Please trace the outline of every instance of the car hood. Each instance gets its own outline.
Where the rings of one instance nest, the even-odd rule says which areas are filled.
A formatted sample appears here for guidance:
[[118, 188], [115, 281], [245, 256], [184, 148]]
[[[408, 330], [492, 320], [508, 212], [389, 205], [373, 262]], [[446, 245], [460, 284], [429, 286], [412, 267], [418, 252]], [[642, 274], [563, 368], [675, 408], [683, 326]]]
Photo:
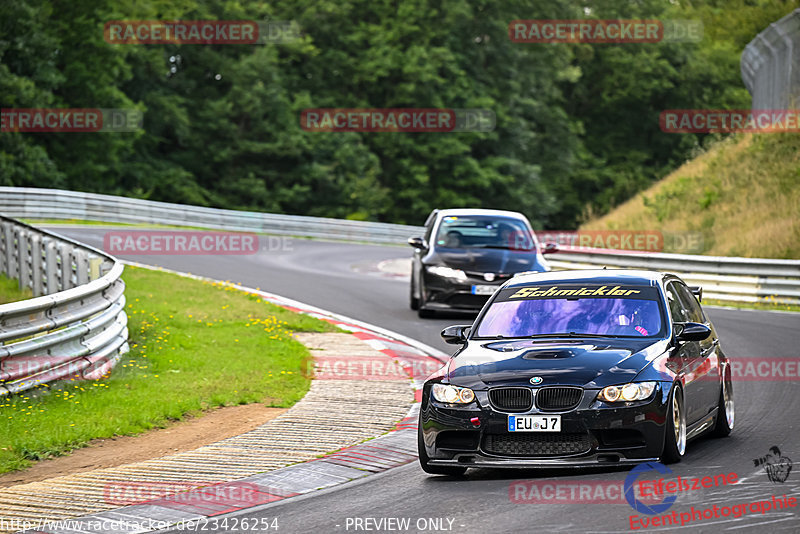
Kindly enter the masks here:
[[445, 265], [449, 267], [466, 271], [504, 273], [515, 273], [530, 270], [544, 270], [539, 267], [540, 261], [535, 251], [483, 248], [465, 249], [439, 249], [432, 253], [426, 258], [425, 263]]
[[610, 385], [625, 383], [633, 379], [658, 356], [664, 353], [668, 344], [666, 340], [627, 338], [594, 338], [567, 340], [539, 340], [473, 341], [449, 361], [445, 377], [454, 384], [480, 389], [498, 386], [530, 386], [532, 377], [541, 377], [540, 386], [555, 385], [570, 385], [588, 388], [600, 388]]

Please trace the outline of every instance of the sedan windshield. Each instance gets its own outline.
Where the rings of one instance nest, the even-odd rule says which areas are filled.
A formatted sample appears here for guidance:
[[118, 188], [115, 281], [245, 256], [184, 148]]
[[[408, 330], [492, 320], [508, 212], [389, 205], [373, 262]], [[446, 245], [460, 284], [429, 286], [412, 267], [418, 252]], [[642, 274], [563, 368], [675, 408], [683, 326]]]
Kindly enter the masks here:
[[[636, 290], [608, 286], [562, 289], [554, 286], [555, 290], [546, 287], [542, 288], [504, 289], [487, 311], [476, 330], [476, 336], [482, 338], [503, 338], [551, 335], [596, 335], [641, 337], [659, 335], [662, 329], [661, 315], [658, 301], [634, 294], [637, 299], [623, 294]], [[556, 298], [567, 291], [582, 292], [578, 294], [591, 296]], [[651, 288], [640, 288], [639, 293], [655, 296]], [[609, 298], [607, 292], [617, 295], [624, 298]], [[549, 296], [540, 297], [549, 291]], [[601, 294], [596, 295], [598, 288]]]
[[532, 235], [524, 222], [516, 219], [505, 217], [475, 216], [449, 216], [443, 218], [438, 230], [435, 242], [438, 246], [448, 248], [495, 248], [515, 250], [530, 250], [534, 247]]

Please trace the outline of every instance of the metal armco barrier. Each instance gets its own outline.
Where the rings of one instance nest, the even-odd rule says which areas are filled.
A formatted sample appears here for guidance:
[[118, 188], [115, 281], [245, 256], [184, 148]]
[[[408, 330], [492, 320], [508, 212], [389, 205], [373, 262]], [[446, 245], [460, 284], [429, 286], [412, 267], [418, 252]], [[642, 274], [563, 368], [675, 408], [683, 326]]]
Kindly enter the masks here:
[[769, 301], [787, 304], [800, 304], [800, 260], [761, 259], [657, 253], [623, 253], [609, 250], [584, 252], [563, 251], [550, 257], [549, 264], [557, 269], [598, 268], [634, 268], [672, 272], [678, 274], [689, 284], [703, 286], [703, 296], [724, 301], [752, 302]]
[[137, 223], [210, 228], [231, 231], [251, 232], [344, 240], [363, 241], [386, 244], [403, 242], [418, 229], [413, 226], [312, 217], [229, 210], [168, 203], [114, 196], [49, 189], [0, 187], [0, 212], [12, 217], [33, 218], [75, 219], [108, 222]]
[[[0, 187], [0, 212], [23, 218], [73, 219], [111, 222], [142, 223], [243, 231], [389, 244], [405, 244], [408, 237], [423, 235], [422, 227], [400, 225], [204, 208], [121, 197], [50, 189]], [[571, 249], [548, 257], [554, 268], [603, 267], [640, 268], [674, 272], [683, 276], [689, 283], [704, 286], [704, 296], [727, 301], [755, 302], [767, 299], [789, 304], [800, 304], [800, 260], [782, 260], [718, 257], [657, 253], [627, 253], [621, 251], [591, 250], [578, 253]]]
[[124, 283], [120, 278], [124, 266], [114, 258], [100, 251], [63, 237], [38, 229], [0, 215], [0, 273], [19, 281], [20, 288], [29, 288], [35, 297], [27, 300], [0, 305], [0, 397], [26, 390], [41, 384], [67, 378], [98, 379], [105, 375], [128, 349], [127, 317], [125, 311]]
[[752, 96], [752, 108], [762, 110], [795, 108], [800, 106], [800, 9], [796, 9], [792, 13], [773, 23], [745, 47], [741, 59], [741, 72], [745, 85]]

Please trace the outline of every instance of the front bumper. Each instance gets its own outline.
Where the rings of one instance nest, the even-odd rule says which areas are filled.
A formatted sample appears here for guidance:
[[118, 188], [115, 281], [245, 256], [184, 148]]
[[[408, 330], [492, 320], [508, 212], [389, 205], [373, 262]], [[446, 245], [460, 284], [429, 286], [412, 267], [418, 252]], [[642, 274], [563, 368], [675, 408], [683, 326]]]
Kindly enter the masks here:
[[547, 458], [532, 459], [512, 458], [495, 458], [479, 454], [477, 455], [459, 455], [451, 459], [435, 459], [428, 461], [429, 465], [487, 468], [506, 468], [510, 469], [529, 468], [548, 469], [577, 468], [603, 466], [637, 465], [643, 462], [657, 462], [659, 457], [634, 459], [629, 459], [619, 454], [614, 460], [608, 460], [609, 454], [599, 454], [588, 457], [578, 458], [557, 458], [553, 459]]
[[424, 278], [422, 308], [429, 310], [454, 310], [479, 311], [492, 295], [488, 294], [473, 294], [473, 286], [491, 286], [498, 287], [512, 276], [511, 274], [498, 275], [496, 279], [490, 282], [480, 277], [469, 274], [467, 280], [461, 281], [434, 275], [426, 271], [423, 276]]
[[[578, 407], [568, 411], [541, 411], [535, 408], [512, 415], [561, 415], [561, 433], [533, 432], [508, 432], [508, 412], [497, 410], [489, 403], [488, 390], [476, 391], [476, 400], [464, 407], [443, 404], [431, 399], [429, 382], [425, 384], [420, 415], [420, 444], [430, 465], [456, 465], [464, 467], [515, 468], [524, 467], [547, 467], [558, 468], [636, 464], [659, 459], [663, 451], [669, 393], [663, 384], [659, 385], [651, 400], [615, 407], [595, 400], [598, 390], [585, 389]], [[474, 418], [479, 418], [479, 427], [473, 423]]]

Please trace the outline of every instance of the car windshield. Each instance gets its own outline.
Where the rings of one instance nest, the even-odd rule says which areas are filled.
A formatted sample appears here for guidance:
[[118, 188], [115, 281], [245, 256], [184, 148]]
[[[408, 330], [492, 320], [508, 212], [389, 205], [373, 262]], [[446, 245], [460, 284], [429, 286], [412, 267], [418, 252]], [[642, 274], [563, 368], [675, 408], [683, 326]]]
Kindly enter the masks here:
[[476, 329], [476, 336], [482, 338], [543, 336], [548, 335], [592, 335], [641, 337], [660, 335], [662, 328], [661, 313], [656, 288], [612, 285], [586, 285], [582, 286], [534, 286], [502, 290], [485, 314]]
[[438, 230], [435, 242], [438, 246], [448, 248], [496, 248], [516, 250], [530, 250], [535, 246], [531, 233], [523, 221], [506, 217], [476, 216], [448, 216], [443, 218]]

